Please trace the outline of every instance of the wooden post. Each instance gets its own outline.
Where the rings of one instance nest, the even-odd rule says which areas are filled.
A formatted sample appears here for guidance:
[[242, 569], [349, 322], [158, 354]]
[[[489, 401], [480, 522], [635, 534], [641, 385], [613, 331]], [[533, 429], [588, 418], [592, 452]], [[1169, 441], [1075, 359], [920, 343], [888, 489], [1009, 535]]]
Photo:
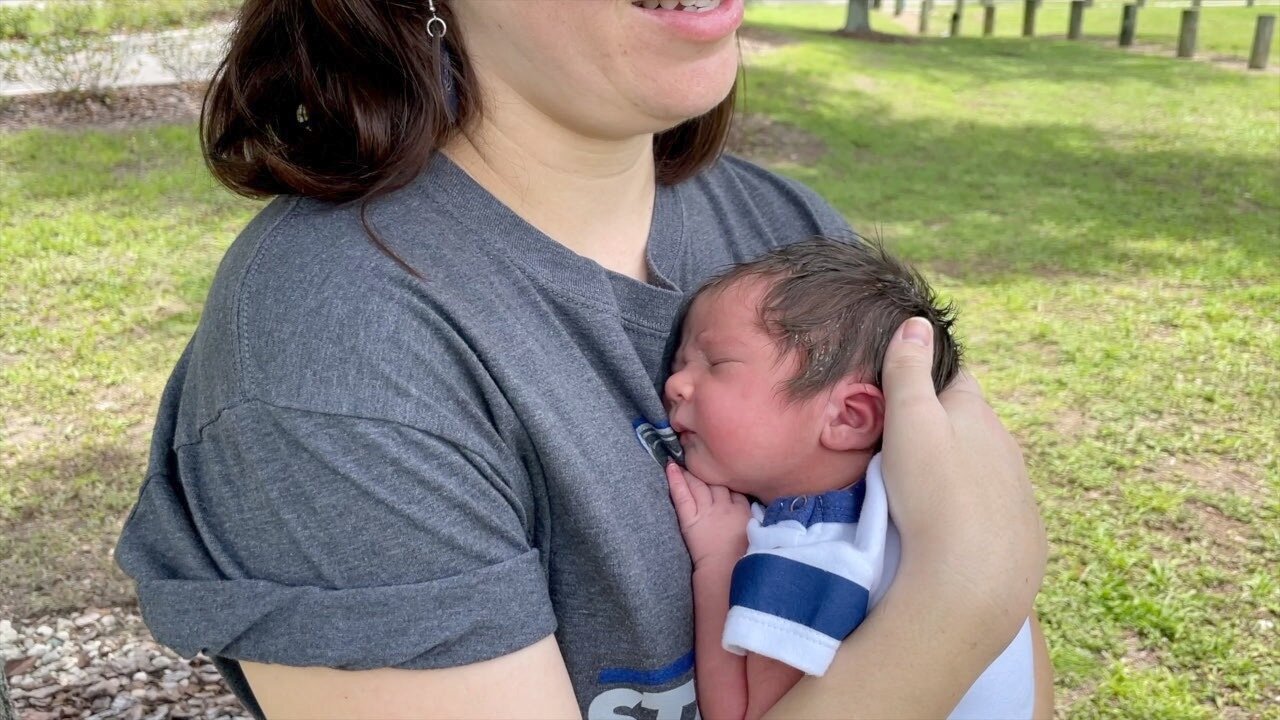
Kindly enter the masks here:
[[1022, 37], [1033, 37], [1035, 28], [1035, 15], [1038, 4], [1038, 0], [1025, 0], [1024, 5], [1024, 13], [1022, 31]]
[[1194, 58], [1198, 23], [1199, 10], [1195, 9], [1187, 9], [1182, 11], [1178, 45], [1177, 50], [1177, 58]]
[[1258, 15], [1253, 44], [1248, 64], [1249, 69], [1261, 70], [1266, 68], [1271, 43], [1276, 22], [1276, 15]]
[[1249, 7], [1254, 7], [1255, 5], [1255, 0], [1246, 0], [1246, 6]]
[[1131, 3], [1123, 5], [1122, 21], [1119, 38], [1119, 46], [1124, 47], [1132, 46], [1136, 32], [1137, 15], [1138, 5]]
[[880, 9], [882, 5], [882, 0], [872, 0], [871, 4], [873, 9]]
[[1068, 35], [1068, 40], [1079, 40], [1082, 35], [1083, 18], [1087, 0], [1072, 0], [1071, 4], [1070, 13]]
[[995, 15], [996, 9], [993, 3], [984, 4], [983, 13], [983, 37], [989, 37], [994, 34], [995, 24]]
[[955, 0], [954, 9], [951, 17], [950, 30], [950, 37], [958, 37], [961, 33], [962, 22], [964, 10], [964, 0]]
[[1193, 8], [1197, 8], [1201, 7], [1201, 0], [1192, 0], [1192, 6]]
[[919, 13], [919, 35], [925, 35], [928, 31], [929, 16], [932, 10], [932, 0], [922, 0]]
[[895, 18], [902, 15], [904, 11], [905, 7], [905, 0], [894, 0], [894, 7], [893, 14]]

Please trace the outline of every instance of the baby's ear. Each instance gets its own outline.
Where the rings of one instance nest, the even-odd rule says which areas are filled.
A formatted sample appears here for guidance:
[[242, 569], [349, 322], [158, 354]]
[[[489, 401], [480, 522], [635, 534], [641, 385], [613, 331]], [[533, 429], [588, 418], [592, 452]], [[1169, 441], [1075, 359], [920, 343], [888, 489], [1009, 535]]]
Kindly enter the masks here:
[[883, 429], [884, 407], [884, 396], [879, 388], [853, 375], [840, 381], [833, 389], [829, 398], [820, 439], [823, 446], [833, 451], [861, 451], [874, 450], [880, 441]]

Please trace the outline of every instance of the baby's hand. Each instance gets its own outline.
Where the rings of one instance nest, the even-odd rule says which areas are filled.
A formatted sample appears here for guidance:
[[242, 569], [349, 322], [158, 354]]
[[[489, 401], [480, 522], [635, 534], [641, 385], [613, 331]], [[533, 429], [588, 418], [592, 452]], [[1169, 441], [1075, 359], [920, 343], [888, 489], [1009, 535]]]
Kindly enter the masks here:
[[682, 534], [696, 570], [699, 565], [711, 562], [727, 562], [731, 567], [746, 551], [746, 528], [750, 515], [750, 505], [745, 496], [722, 486], [710, 486], [673, 462], [666, 466], [669, 489]]

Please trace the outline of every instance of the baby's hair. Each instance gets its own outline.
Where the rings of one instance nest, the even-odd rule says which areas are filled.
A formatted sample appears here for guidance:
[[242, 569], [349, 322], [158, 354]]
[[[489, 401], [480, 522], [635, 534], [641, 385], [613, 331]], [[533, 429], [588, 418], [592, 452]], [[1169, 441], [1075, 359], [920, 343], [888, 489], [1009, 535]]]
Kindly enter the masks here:
[[736, 265], [702, 285], [695, 297], [722, 290], [752, 277], [770, 283], [759, 308], [761, 328], [779, 343], [779, 358], [795, 352], [801, 365], [784, 390], [795, 400], [807, 399], [853, 372], [863, 373], [880, 386], [886, 350], [894, 333], [906, 319], [920, 315], [930, 321], [934, 329], [934, 359], [931, 378], [938, 393], [959, 373], [963, 349], [951, 332], [957, 315], [953, 303], [942, 305], [931, 286], [918, 271], [889, 254], [880, 242], [856, 236], [847, 241], [818, 236], [780, 248], [752, 261]]

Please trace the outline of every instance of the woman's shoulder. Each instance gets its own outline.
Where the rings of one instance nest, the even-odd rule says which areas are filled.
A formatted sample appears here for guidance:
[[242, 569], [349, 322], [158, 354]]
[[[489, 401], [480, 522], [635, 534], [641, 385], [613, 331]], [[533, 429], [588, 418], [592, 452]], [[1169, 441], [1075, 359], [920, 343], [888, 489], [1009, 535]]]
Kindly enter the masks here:
[[715, 164], [683, 185], [681, 194], [684, 209], [685, 227], [696, 275], [703, 275], [729, 263], [742, 262], [779, 247], [817, 235], [846, 238], [853, 234], [845, 217], [817, 193], [798, 180], [784, 176], [740, 157], [725, 155]]
[[[386, 398], [377, 398], [371, 389], [403, 387], [405, 383], [432, 386], [445, 375], [460, 375], [471, 360], [465, 341], [454, 333], [440, 299], [459, 295], [468, 275], [483, 272], [484, 256], [463, 259], [426, 236], [435, 224], [425, 211], [416, 227], [379, 226], [375, 211], [363, 216], [358, 205], [325, 203], [305, 198], [280, 197], [270, 203], [246, 226], [227, 251], [211, 287], [192, 346], [192, 361], [200, 384], [220, 387], [215, 406], [253, 399], [316, 410], [362, 414], [386, 407]], [[429, 280], [419, 281], [376, 246], [369, 230]], [[349, 406], [364, 397], [363, 408]]]
[[791, 236], [798, 233], [842, 236], [850, 234], [849, 224], [843, 214], [812, 189], [799, 180], [778, 173], [742, 157], [727, 154], [694, 180], [709, 200], [734, 210], [730, 218], [748, 215], [764, 221], [769, 228], [786, 236]]

